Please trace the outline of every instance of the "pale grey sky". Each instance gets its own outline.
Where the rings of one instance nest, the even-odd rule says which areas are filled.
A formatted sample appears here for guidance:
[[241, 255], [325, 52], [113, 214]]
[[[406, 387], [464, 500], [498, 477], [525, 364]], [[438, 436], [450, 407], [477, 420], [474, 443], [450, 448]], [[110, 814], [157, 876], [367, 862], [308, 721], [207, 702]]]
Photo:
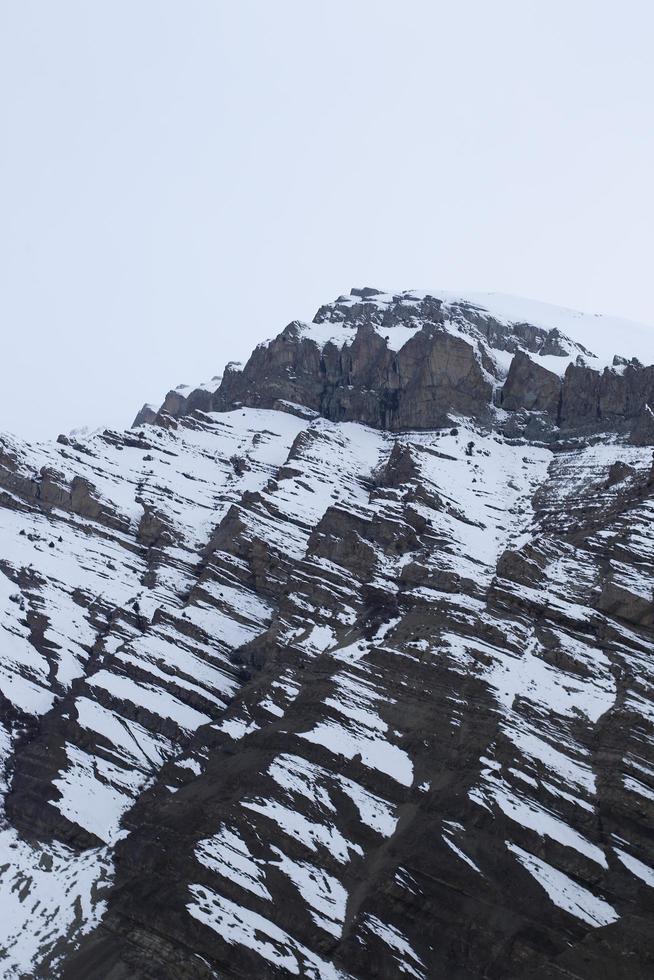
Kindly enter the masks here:
[[204, 381], [293, 318], [310, 318], [318, 306], [354, 285], [496, 290], [654, 323], [654, 290], [651, 284], [654, 152], [654, 5], [648, 0], [144, 0], [0, 0], [0, 316], [3, 392], [0, 427], [28, 436], [50, 436], [82, 424], [128, 425], [142, 402], [160, 398], [170, 386]]

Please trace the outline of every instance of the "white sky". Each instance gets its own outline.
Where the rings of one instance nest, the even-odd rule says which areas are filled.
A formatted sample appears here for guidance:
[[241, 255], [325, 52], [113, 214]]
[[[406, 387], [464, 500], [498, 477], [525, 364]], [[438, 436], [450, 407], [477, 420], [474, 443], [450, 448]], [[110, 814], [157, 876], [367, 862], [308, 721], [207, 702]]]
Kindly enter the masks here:
[[0, 0], [0, 328], [2, 336], [0, 429], [46, 437], [82, 424], [128, 425], [143, 401], [159, 401], [169, 387], [206, 380], [294, 318], [310, 319], [318, 306], [354, 285], [495, 290], [654, 323], [651, 271], [654, 221], [654, 4], [647, 0], [246, 0]]

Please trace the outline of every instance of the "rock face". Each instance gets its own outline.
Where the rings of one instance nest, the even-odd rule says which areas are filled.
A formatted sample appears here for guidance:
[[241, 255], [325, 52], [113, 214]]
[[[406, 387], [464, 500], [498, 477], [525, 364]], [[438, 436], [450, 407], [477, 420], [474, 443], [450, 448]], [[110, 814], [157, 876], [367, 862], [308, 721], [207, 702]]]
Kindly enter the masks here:
[[[156, 419], [181, 416], [195, 409], [224, 412], [239, 406], [288, 409], [300, 405], [334, 421], [355, 421], [393, 432], [440, 427], [460, 415], [488, 425], [493, 416], [492, 401], [508, 412], [536, 412], [561, 429], [633, 432], [636, 442], [654, 444], [648, 412], [654, 403], [654, 368], [616, 355], [610, 367], [601, 365], [592, 353], [554, 328], [547, 329], [524, 322], [507, 320], [474, 303], [409, 292], [391, 295], [366, 287], [321, 308], [311, 324], [292, 322], [272, 342], [258, 346], [244, 367], [229, 364], [218, 387], [169, 391]], [[145, 417], [141, 411], [133, 424], [137, 427]]]
[[654, 401], [654, 367], [644, 367], [630, 364], [625, 367], [622, 373], [607, 368], [601, 374], [584, 366], [571, 366], [567, 369], [563, 386], [560, 419], [562, 424], [570, 426], [602, 420], [608, 423], [625, 419], [638, 419]]
[[269, 408], [282, 401], [305, 405], [334, 421], [358, 420], [372, 426], [397, 431], [408, 428], [425, 428], [446, 424], [450, 414], [471, 411], [478, 417], [485, 417], [491, 400], [492, 386], [470, 343], [428, 324], [410, 338], [399, 352], [394, 352], [368, 321], [354, 330], [352, 343], [340, 350], [330, 341], [321, 352], [313, 340], [304, 338], [296, 325], [291, 325], [267, 347], [258, 347], [242, 372], [228, 372], [211, 405], [215, 410], [226, 410], [237, 404]]
[[479, 306], [421, 295], [360, 290], [320, 310], [313, 325], [294, 324], [214, 388], [180, 389], [135, 430], [31, 446], [5, 436], [0, 447], [0, 702], [3, 814], [0, 836], [0, 953], [3, 976], [105, 980], [170, 980], [221, 977], [378, 978], [644, 980], [653, 976], [654, 848], [654, 467], [650, 434], [651, 369], [627, 362], [592, 370], [593, 355], [558, 329], [492, 316]]
[[501, 405], [505, 410], [513, 412], [523, 409], [544, 413], [554, 420], [558, 419], [563, 386], [560, 378], [554, 373], [536, 363], [524, 352], [518, 351], [512, 359], [508, 374], [501, 392]]

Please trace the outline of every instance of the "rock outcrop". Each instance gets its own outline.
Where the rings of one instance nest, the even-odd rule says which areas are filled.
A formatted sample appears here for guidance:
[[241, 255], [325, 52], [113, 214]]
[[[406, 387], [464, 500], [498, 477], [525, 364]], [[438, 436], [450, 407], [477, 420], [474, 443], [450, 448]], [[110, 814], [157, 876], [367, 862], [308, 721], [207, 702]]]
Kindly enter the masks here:
[[493, 417], [493, 402], [508, 412], [540, 413], [560, 429], [631, 432], [640, 444], [654, 444], [648, 413], [654, 402], [654, 368], [616, 355], [610, 367], [594, 365], [595, 355], [556, 328], [546, 329], [523, 322], [501, 321], [485, 309], [465, 301], [447, 301], [428, 294], [384, 294], [366, 287], [319, 309], [311, 325], [293, 321], [273, 340], [257, 347], [244, 367], [229, 364], [216, 390], [184, 388], [169, 392], [156, 417], [180, 416], [195, 410], [226, 411], [239, 406], [266, 408], [306, 407], [333, 421], [355, 421], [393, 432], [442, 426], [461, 415], [487, 425]]
[[507, 377], [501, 391], [501, 405], [505, 410], [513, 412], [523, 409], [529, 411], [544, 412], [554, 420], [558, 420], [563, 384], [559, 376], [536, 363], [526, 353], [519, 351], [513, 356]]

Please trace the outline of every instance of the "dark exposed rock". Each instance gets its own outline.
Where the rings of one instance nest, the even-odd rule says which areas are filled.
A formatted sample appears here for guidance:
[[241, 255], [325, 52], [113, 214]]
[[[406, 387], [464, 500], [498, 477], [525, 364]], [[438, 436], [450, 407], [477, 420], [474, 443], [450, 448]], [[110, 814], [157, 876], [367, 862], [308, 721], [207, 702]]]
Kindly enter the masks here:
[[638, 420], [654, 400], [654, 366], [644, 367], [630, 364], [621, 372], [606, 368], [602, 373], [585, 366], [570, 365], [566, 371], [563, 384], [560, 418], [561, 425], [569, 428], [602, 423], [609, 427], [623, 420]]
[[654, 583], [649, 590], [649, 594], [643, 594], [627, 587], [625, 584], [619, 584], [609, 577], [602, 585], [598, 601], [598, 608], [603, 611], [634, 624], [650, 627], [654, 626]]
[[151, 424], [157, 419], [157, 410], [152, 406], [146, 403], [138, 412], [132, 424], [133, 427], [138, 427], [145, 424]]
[[482, 373], [471, 346], [466, 341], [434, 328], [425, 328], [411, 339], [396, 355], [368, 322], [357, 328], [351, 347], [341, 351], [329, 343], [321, 353], [314, 341], [301, 337], [297, 326], [292, 324], [266, 347], [258, 347], [241, 373], [226, 375], [213, 401], [213, 409], [224, 410], [236, 404], [270, 408], [281, 400], [304, 405], [335, 421], [354, 420], [395, 431], [408, 428], [427, 428], [445, 424], [450, 414], [470, 410], [480, 418], [487, 414], [492, 388]]
[[148, 504], [144, 504], [144, 512], [139, 522], [136, 535], [139, 542], [148, 548], [165, 546], [171, 544], [174, 539], [167, 521], [160, 515], [156, 513], [152, 506]]
[[[616, 358], [613, 367], [600, 370], [592, 366], [593, 355], [580, 344], [573, 344], [557, 329], [546, 330], [522, 321], [507, 325], [467, 301], [450, 302], [445, 309], [442, 299], [402, 293], [386, 304], [377, 302], [380, 291], [366, 286], [320, 309], [312, 322], [320, 326], [333, 324], [341, 328], [340, 340], [328, 339], [322, 346], [299, 320], [288, 325], [277, 338], [257, 347], [244, 367], [229, 364], [217, 390], [183, 388], [170, 391], [156, 416], [139, 414], [134, 424], [147, 420], [170, 426], [170, 419], [196, 411], [226, 411], [242, 405], [282, 410], [301, 415], [314, 412], [334, 421], [356, 421], [391, 431], [445, 426], [452, 415], [462, 414], [484, 423], [492, 419], [492, 388], [496, 385], [498, 402], [506, 411], [540, 413], [550, 422], [538, 421], [531, 413], [525, 438], [551, 440], [551, 425], [632, 432], [635, 443], [654, 444], [654, 433], [647, 406], [654, 403], [654, 366], [645, 367], [635, 359]], [[563, 378], [539, 364], [530, 355], [566, 358], [576, 351], [578, 360], [568, 366]], [[503, 378], [489, 349], [513, 353], [507, 377]], [[411, 327], [399, 349], [390, 345], [388, 331]]]
[[379, 475], [379, 482], [382, 486], [398, 488], [417, 478], [419, 474], [419, 469], [413, 457], [411, 447], [398, 441], [394, 445], [387, 462]]
[[637, 471], [632, 466], [620, 460], [610, 465], [606, 486], [609, 487], [621, 482], [629, 477], [634, 475]]
[[651, 407], [648, 403], [632, 422], [630, 434], [630, 442], [637, 446], [654, 446], [654, 413]]
[[530, 411], [543, 412], [556, 419], [558, 412], [562, 386], [560, 377], [536, 363], [526, 354], [520, 351], [513, 357], [505, 384], [502, 390], [501, 404], [508, 412], [523, 409]]

